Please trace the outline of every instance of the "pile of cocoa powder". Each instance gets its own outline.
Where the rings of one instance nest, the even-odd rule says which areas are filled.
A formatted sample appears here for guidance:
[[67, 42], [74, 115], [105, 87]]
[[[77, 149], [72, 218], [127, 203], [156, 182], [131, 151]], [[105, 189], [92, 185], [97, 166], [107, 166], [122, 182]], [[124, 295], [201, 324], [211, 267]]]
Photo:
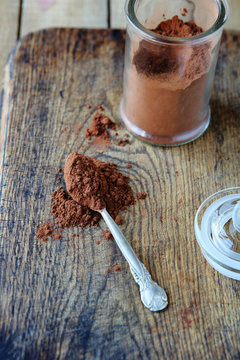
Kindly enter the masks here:
[[152, 29], [152, 31], [158, 34], [163, 36], [174, 37], [189, 37], [193, 36], [198, 35], [203, 32], [203, 31], [202, 27], [200, 27], [193, 21], [189, 21], [184, 23], [176, 14], [172, 19], [169, 19], [165, 21], [163, 21], [154, 29]]
[[91, 140], [92, 137], [97, 137], [102, 139], [103, 140], [108, 140], [110, 137], [110, 133], [106, 130], [109, 129], [116, 130], [116, 126], [110, 119], [110, 118], [105, 115], [101, 113], [97, 112], [93, 117], [90, 126], [86, 131], [85, 133], [85, 137], [90, 140]]
[[[62, 186], [57, 190], [52, 193], [52, 198], [51, 213], [55, 220], [42, 224], [38, 229], [36, 234], [39, 239], [46, 240], [48, 235], [56, 239], [61, 237], [61, 232], [63, 228], [79, 226], [83, 228], [87, 226], [94, 226], [98, 224], [101, 218], [99, 213], [90, 209], [88, 205], [91, 205], [91, 199], [97, 199], [93, 195], [97, 196], [99, 209], [104, 206], [117, 224], [122, 224], [122, 219], [118, 212], [125, 211], [129, 205], [133, 205], [135, 201], [132, 190], [129, 184], [129, 178], [117, 170], [116, 166], [112, 162], [108, 163], [98, 160], [92, 157], [88, 157], [77, 153], [73, 153], [69, 157], [64, 170], [65, 173], [70, 172], [73, 174], [73, 180], [71, 184], [67, 179], [67, 188], [71, 191], [79, 191], [78, 195], [75, 194], [74, 198], [78, 197], [79, 202], [75, 201]], [[106, 232], [105, 235], [106, 239], [111, 239], [110, 233]], [[83, 190], [84, 196], [80, 195]], [[85, 170], [87, 165], [88, 172]], [[72, 166], [71, 170], [68, 166]], [[106, 184], [103, 187], [102, 183]], [[85, 165], [83, 168], [83, 161]]]
[[[116, 132], [116, 125], [109, 117], [102, 113], [98, 112], [93, 115], [89, 128], [85, 131], [85, 138], [89, 139], [90, 141], [93, 137], [94, 139], [94, 143], [100, 145], [108, 145], [111, 143], [111, 139], [109, 130], [114, 130], [115, 132], [115, 136], [116, 136], [120, 135]], [[125, 134], [123, 138], [118, 139], [115, 143], [117, 145], [122, 147], [130, 143], [128, 139], [129, 138], [129, 134]], [[105, 109], [103, 107], [99, 105], [98, 109], [102, 111]]]
[[[133, 59], [133, 63], [136, 67], [137, 71], [149, 77], [158, 75], [162, 75], [162, 79], [167, 78], [167, 74], [177, 74], [182, 79], [194, 79], [198, 77], [198, 74], [203, 74], [208, 69], [209, 60], [208, 47], [204, 46], [198, 46], [190, 48], [186, 47], [186, 53], [183, 52], [181, 46], [179, 49], [175, 46], [159, 46], [158, 48], [145, 40], [141, 40], [138, 50], [135, 53]], [[177, 15], [170, 19], [161, 22], [156, 28], [150, 30], [157, 34], [169, 37], [191, 37], [202, 33], [204, 30], [193, 21], [183, 22]]]

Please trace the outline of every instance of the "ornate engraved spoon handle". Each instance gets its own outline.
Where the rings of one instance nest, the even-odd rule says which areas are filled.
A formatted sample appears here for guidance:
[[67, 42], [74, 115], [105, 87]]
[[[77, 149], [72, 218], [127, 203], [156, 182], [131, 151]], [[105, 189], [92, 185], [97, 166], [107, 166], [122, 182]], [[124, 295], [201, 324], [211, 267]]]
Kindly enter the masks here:
[[130, 267], [131, 272], [135, 280], [140, 287], [141, 299], [145, 306], [152, 311], [158, 311], [164, 309], [168, 304], [167, 300], [167, 296], [164, 290], [156, 283], [152, 280], [151, 276], [143, 264], [140, 262], [132, 248], [122, 233], [117, 225], [114, 221], [109, 214], [106, 209], [100, 210], [100, 212], [111, 232], [118, 246], [128, 263]]

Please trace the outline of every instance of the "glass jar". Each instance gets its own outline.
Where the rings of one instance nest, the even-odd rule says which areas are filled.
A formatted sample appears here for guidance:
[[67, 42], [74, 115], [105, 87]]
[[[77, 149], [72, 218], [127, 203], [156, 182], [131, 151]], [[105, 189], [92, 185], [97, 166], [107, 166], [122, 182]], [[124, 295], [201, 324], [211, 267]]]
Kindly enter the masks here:
[[[168, 146], [183, 144], [198, 138], [208, 127], [210, 120], [210, 110], [209, 103], [214, 77], [223, 26], [228, 16], [228, 8], [226, 0], [127, 0], [125, 9], [127, 20], [127, 32], [125, 54], [124, 81], [123, 96], [120, 107], [121, 117], [126, 126], [133, 134], [149, 143]], [[170, 19], [176, 15], [185, 22], [193, 21], [204, 31], [197, 35], [189, 37], [173, 37], [160, 35], [151, 30], [156, 28], [160, 22]]]

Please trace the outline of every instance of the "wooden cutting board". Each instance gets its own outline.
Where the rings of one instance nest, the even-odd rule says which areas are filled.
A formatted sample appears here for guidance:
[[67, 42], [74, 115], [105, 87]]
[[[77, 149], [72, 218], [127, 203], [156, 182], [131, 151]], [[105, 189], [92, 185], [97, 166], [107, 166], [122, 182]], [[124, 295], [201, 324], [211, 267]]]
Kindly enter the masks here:
[[[93, 144], [83, 137], [98, 104], [102, 105], [109, 117], [119, 124], [119, 104], [122, 92], [122, 77], [125, 34], [123, 31], [103, 30], [51, 29], [31, 34], [20, 40], [11, 54], [7, 63], [1, 101], [1, 153], [4, 157], [1, 178], [0, 300], [0, 359], [220, 359], [240, 359], [240, 283], [222, 276], [205, 262], [195, 238], [193, 224], [196, 210], [206, 197], [220, 189], [239, 185], [239, 129], [240, 65], [239, 61], [240, 33], [230, 32], [224, 33], [212, 99], [212, 119], [210, 127], [202, 137], [192, 143], [180, 147], [168, 148], [150, 146], [131, 136], [129, 146], [118, 147], [114, 140], [124, 136], [126, 130], [119, 125], [118, 134], [109, 147], [103, 148]], [[104, 161], [112, 161], [128, 176], [135, 195], [140, 191], [147, 191], [147, 200], [139, 200], [123, 215], [124, 223], [122, 230], [141, 260], [149, 270], [154, 280], [164, 287], [169, 297], [169, 307], [162, 312], [153, 313], [144, 308], [140, 300], [138, 287], [131, 276], [128, 266], [114, 242], [108, 242], [103, 238], [104, 222], [97, 228], [65, 229], [62, 240], [50, 240], [43, 244], [35, 236], [37, 226], [50, 219], [51, 192], [57, 189], [58, 168], [63, 168], [67, 155], [74, 151], [95, 157]], [[123, 268], [120, 273], [106, 271], [111, 262], [116, 262]], [[74, 238], [70, 235], [74, 232], [79, 235]], [[133, 166], [129, 169], [125, 166], [129, 163]], [[91, 109], [86, 108], [87, 104], [93, 105]]]

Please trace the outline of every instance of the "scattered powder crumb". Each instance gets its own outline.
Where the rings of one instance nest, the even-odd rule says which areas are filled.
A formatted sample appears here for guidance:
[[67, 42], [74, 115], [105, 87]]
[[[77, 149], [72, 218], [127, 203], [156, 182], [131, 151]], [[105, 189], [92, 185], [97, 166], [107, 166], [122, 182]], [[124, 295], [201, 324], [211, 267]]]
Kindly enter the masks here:
[[111, 271], [108, 267], [106, 270], [106, 273], [110, 273]]
[[85, 138], [86, 138], [90, 140], [92, 136], [97, 137], [104, 139], [109, 139], [110, 136], [108, 131], [106, 130], [109, 129], [116, 130], [116, 125], [105, 115], [100, 113], [96, 113], [93, 117], [90, 126], [86, 131], [85, 134]]
[[175, 172], [178, 177], [179, 175], [179, 171], [177, 169], [176, 172]]
[[99, 245], [100, 243], [100, 241], [98, 239], [95, 243], [97, 244], [95, 245]]
[[147, 196], [146, 192], [139, 192], [137, 195], [138, 199], [145, 199]]
[[126, 166], [128, 169], [132, 168], [132, 165], [128, 163]]
[[163, 216], [160, 216], [160, 221], [162, 224], [163, 220]]
[[127, 133], [125, 134], [124, 135], [124, 136], [129, 138], [131, 136]]
[[61, 233], [55, 233], [53, 236], [54, 239], [56, 240], [60, 240], [61, 238]]
[[76, 235], [78, 234], [73, 233], [71, 235], [73, 238], [78, 236]]
[[107, 241], [113, 240], [113, 237], [110, 231], [106, 230], [105, 232], [104, 230], [104, 236]]
[[129, 140], [125, 138], [121, 139], [120, 139], [115, 143], [116, 145], [124, 147], [126, 144], [129, 144]]
[[86, 107], [87, 109], [91, 109], [91, 105], [87, 104]]
[[40, 239], [44, 241], [48, 240], [46, 238], [46, 237], [51, 235], [53, 231], [53, 228], [51, 224], [49, 223], [45, 223], [41, 225], [38, 229], [36, 233], [36, 237], [37, 235], [38, 239]]
[[116, 272], [121, 272], [121, 267], [120, 266], [116, 264], [116, 265], [113, 266], [113, 270]]
[[119, 135], [118, 132], [115, 132], [115, 136], [118, 136]]
[[97, 107], [100, 111], [104, 111], [104, 110], [103, 106], [99, 105]]
[[117, 215], [115, 219], [116, 224], [118, 225], [122, 225], [123, 223], [123, 218], [122, 220], [121, 216]]
[[186, 16], [186, 12], [185, 14], [184, 12], [180, 15], [185, 16]]
[[177, 223], [178, 222], [178, 218], [176, 217], [174, 217], [174, 221]]
[[60, 134], [64, 133], [66, 131], [66, 127], [64, 127], [60, 132]]
[[185, 8], [182, 10], [186, 13], [188, 13], [188, 10]]
[[76, 135], [78, 135], [82, 127], [82, 124], [79, 124], [75, 130], [74, 133]]

